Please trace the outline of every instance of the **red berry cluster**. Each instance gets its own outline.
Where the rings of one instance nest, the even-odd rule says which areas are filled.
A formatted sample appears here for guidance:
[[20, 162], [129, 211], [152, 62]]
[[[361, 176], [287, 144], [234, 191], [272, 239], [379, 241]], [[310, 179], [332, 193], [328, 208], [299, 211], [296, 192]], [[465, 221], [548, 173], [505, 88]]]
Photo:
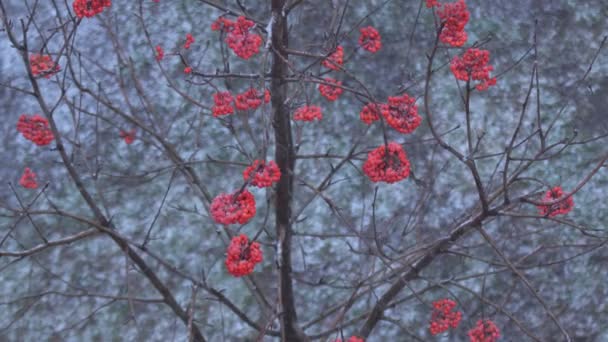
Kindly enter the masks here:
[[426, 0], [426, 6], [427, 8], [440, 7], [441, 5], [442, 4], [437, 1], [439, 0]]
[[217, 223], [224, 224], [234, 224], [238, 223], [243, 224], [247, 223], [256, 213], [256, 205], [254, 197], [248, 190], [245, 189], [242, 191], [231, 194], [222, 193], [213, 199], [211, 206], [211, 213], [212, 217]]
[[[551, 217], [559, 215], [564, 215], [570, 212], [573, 208], [574, 204], [572, 196], [569, 197], [560, 202], [550, 205], [541, 205], [537, 206], [540, 215]], [[564, 195], [564, 192], [561, 186], [556, 186], [546, 192], [546, 193], [542, 200], [546, 202], [553, 201], [559, 199], [563, 199]]]
[[184, 72], [185, 74], [189, 74], [192, 73], [193, 69], [192, 67], [188, 66], [184, 68]]
[[433, 310], [432, 314], [429, 328], [432, 335], [436, 335], [446, 331], [450, 328], [456, 328], [459, 324], [462, 318], [462, 313], [459, 311], [453, 311], [456, 306], [456, 302], [450, 299], [443, 299], [433, 302]]
[[322, 65], [327, 68], [333, 70], [340, 70], [340, 69], [344, 62], [344, 50], [342, 46], [338, 46], [335, 51], [331, 54], [324, 60], [323, 59]]
[[467, 35], [464, 29], [470, 18], [470, 14], [465, 4], [464, 0], [459, 0], [455, 2], [442, 4], [440, 9], [437, 12], [442, 24], [442, 30], [439, 37], [440, 41], [450, 46], [459, 47], [465, 44], [467, 40]]
[[375, 121], [380, 120], [380, 113], [388, 112], [388, 105], [381, 103], [367, 103], [362, 109], [360, 113], [360, 120], [369, 125]]
[[246, 276], [252, 273], [256, 264], [262, 262], [263, 256], [259, 243], [255, 242], [249, 243], [249, 239], [246, 235], [242, 234], [231, 239], [231, 242], [227, 249], [227, 256], [225, 262], [225, 264], [229, 273], [236, 277]]
[[217, 117], [225, 115], [229, 115], [234, 113], [234, 108], [232, 104], [234, 99], [230, 92], [226, 91], [227, 92], [218, 92], [213, 95], [214, 102], [214, 106], [212, 108], [212, 113], [214, 117]]
[[111, 0], [75, 0], [73, 3], [73, 9], [76, 15], [80, 18], [86, 17], [89, 18], [94, 16], [102, 12], [105, 7], [110, 7], [112, 3]]
[[[357, 336], [352, 336], [345, 342], [365, 342], [365, 340], [364, 339]], [[336, 339], [335, 342], [342, 342], [342, 340], [340, 339]]]
[[388, 105], [382, 107], [382, 114], [388, 124], [400, 133], [408, 134], [414, 131], [421, 123], [422, 119], [418, 113], [418, 108], [415, 103], [415, 99], [406, 94], [400, 96], [388, 97]]
[[29, 58], [29, 61], [32, 73], [34, 77], [42, 76], [48, 79], [49, 78], [61, 70], [61, 67], [53, 61], [50, 55], [31, 54]]
[[34, 189], [38, 188], [38, 184], [36, 181], [36, 175], [31, 169], [26, 167], [20, 179], [19, 183], [22, 187], [30, 189]]
[[321, 95], [325, 97], [328, 101], [336, 101], [343, 92], [343, 89], [341, 88], [342, 82], [331, 78], [325, 78], [324, 81], [330, 84], [319, 84], [318, 88]]
[[236, 55], [244, 59], [248, 59], [259, 53], [260, 46], [262, 45], [262, 39], [260, 35], [250, 32], [255, 24], [253, 21], [247, 19], [243, 16], [239, 16], [236, 21], [232, 21], [223, 17], [218, 18], [211, 26], [212, 30], [227, 32], [227, 35], [225, 40], [229, 47], [234, 51]]
[[382, 46], [381, 37], [378, 31], [373, 26], [368, 26], [368, 27], [360, 28], [359, 45], [364, 49], [370, 52], [375, 53], [380, 50]]
[[408, 177], [410, 172], [410, 163], [402, 146], [394, 142], [390, 142], [388, 145], [388, 154], [386, 150], [387, 145], [383, 145], [375, 149], [368, 153], [368, 157], [363, 166], [364, 173], [369, 177], [372, 182], [379, 182], [394, 183], [402, 180]]
[[184, 49], [189, 49], [191, 46], [195, 41], [192, 35], [193, 34], [187, 33], [186, 36], [186, 41], [184, 45]]
[[500, 332], [498, 327], [490, 320], [478, 320], [475, 328], [469, 330], [468, 335], [470, 339], [470, 342], [494, 342], [498, 340], [500, 336]]
[[164, 57], [164, 52], [163, 48], [159, 45], [157, 45], [156, 48], [156, 59], [157, 61], [161, 61]]
[[320, 107], [318, 106], [314, 106], [310, 105], [312, 106], [303, 106], [299, 108], [295, 111], [293, 119], [296, 121], [314, 121], [315, 119], [320, 120], [322, 119], [322, 112]]
[[125, 143], [129, 145], [133, 143], [135, 139], [135, 134], [136, 130], [134, 129], [132, 129], [128, 131], [121, 130], [120, 132], [120, 136], [125, 142]]
[[33, 142], [39, 146], [44, 146], [49, 144], [55, 139], [51, 130], [47, 119], [37, 114], [30, 116], [22, 114], [19, 119], [17, 125], [17, 131], [21, 133], [24, 138]]
[[260, 188], [273, 186], [272, 184], [279, 181], [281, 176], [280, 170], [277, 164], [273, 160], [267, 163], [263, 160], [255, 160], [252, 165], [248, 166], [243, 173], [243, 178], [245, 182], [249, 181], [252, 186], [255, 186]]
[[450, 69], [457, 79], [465, 81], [475, 80], [481, 82], [476, 85], [477, 89], [481, 91], [486, 90], [488, 87], [496, 84], [496, 78], [491, 78], [489, 73], [493, 70], [493, 66], [489, 65], [490, 53], [489, 51], [475, 48], [470, 48], [461, 56], [455, 56], [450, 64]]
[[[242, 110], [254, 110], [258, 108], [262, 103], [262, 96], [255, 88], [251, 88], [241, 94], [238, 94], [236, 97], [235, 105], [237, 109]], [[266, 89], [264, 92], [263, 99], [266, 104], [270, 101], [270, 92]]]

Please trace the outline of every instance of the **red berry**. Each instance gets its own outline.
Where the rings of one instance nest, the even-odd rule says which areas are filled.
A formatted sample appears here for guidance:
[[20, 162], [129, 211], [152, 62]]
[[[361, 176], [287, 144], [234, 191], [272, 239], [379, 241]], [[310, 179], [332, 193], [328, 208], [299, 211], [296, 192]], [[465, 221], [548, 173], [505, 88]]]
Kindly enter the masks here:
[[22, 176], [20, 179], [19, 184], [23, 187], [29, 189], [34, 189], [38, 188], [38, 185], [36, 181], [36, 175], [31, 169], [26, 167]]
[[133, 143], [135, 139], [135, 134], [136, 130], [134, 129], [132, 129], [128, 131], [121, 130], [120, 133], [120, 137], [124, 139], [125, 143], [129, 145]]
[[475, 327], [468, 331], [468, 335], [470, 339], [470, 342], [494, 342], [498, 340], [500, 336], [500, 331], [498, 327], [490, 320], [478, 320], [478, 321]]
[[21, 133], [24, 138], [33, 142], [39, 146], [44, 146], [49, 144], [55, 139], [51, 130], [47, 119], [37, 114], [30, 116], [22, 114], [19, 119], [17, 125], [17, 131]]
[[389, 97], [387, 106], [382, 106], [382, 111], [381, 112], [387, 123], [393, 128], [399, 132], [404, 134], [408, 134], [414, 131], [421, 123], [422, 119], [418, 113], [418, 108], [415, 104], [415, 99], [405, 94], [401, 96]]
[[157, 61], [161, 61], [164, 57], [164, 52], [163, 48], [159, 45], [157, 45], [156, 48], [156, 59]]
[[455, 2], [443, 4], [441, 9], [438, 10], [437, 13], [443, 26], [442, 30], [439, 37], [440, 41], [451, 46], [459, 47], [465, 44], [467, 40], [467, 35], [464, 29], [469, 20], [470, 16], [465, 3], [464, 0], [459, 0]]
[[187, 33], [186, 36], [186, 41], [184, 45], [185, 50], [186, 49], [189, 49], [191, 46], [195, 41], [192, 35], [193, 34]]
[[477, 89], [481, 91], [486, 90], [488, 87], [496, 84], [496, 78], [490, 78], [490, 73], [493, 69], [493, 66], [489, 65], [488, 66], [490, 55], [489, 51], [475, 48], [470, 48], [461, 56], [455, 56], [450, 64], [450, 69], [457, 79], [465, 81], [472, 81], [470, 80], [481, 81], [476, 86]]
[[373, 122], [379, 120], [381, 113], [389, 110], [387, 104], [377, 103], [367, 103], [362, 109], [360, 113], [360, 120], [369, 125]]
[[238, 223], [243, 224], [247, 223], [256, 213], [254, 196], [246, 189], [239, 193], [229, 194], [223, 193], [214, 198], [211, 204], [211, 215], [216, 222], [222, 224], [234, 224]]
[[218, 92], [213, 95], [214, 102], [214, 106], [212, 108], [212, 113], [215, 118], [220, 116], [232, 114], [234, 113], [234, 109], [232, 105], [233, 101], [234, 101], [233, 97], [230, 92], [226, 91], [227, 92]]
[[[570, 196], [562, 201], [555, 204], [549, 205], [541, 205], [537, 206], [540, 215], [551, 217], [559, 215], [564, 215], [570, 212], [573, 208], [574, 204], [572, 196]], [[564, 192], [561, 186], [556, 186], [546, 192], [546, 193], [542, 200], [548, 202], [564, 198]]]
[[249, 239], [246, 235], [242, 234], [231, 239], [231, 242], [227, 249], [227, 256], [225, 262], [225, 264], [229, 273], [236, 277], [246, 276], [252, 273], [256, 264], [262, 262], [263, 256], [259, 243], [255, 242], [249, 243]]
[[299, 108], [295, 111], [293, 119], [296, 121], [314, 121], [315, 119], [320, 121], [322, 118], [322, 112], [320, 107], [310, 105], [312, 106], [304, 106]]
[[245, 182], [250, 181], [250, 184], [259, 188], [268, 187], [272, 186], [272, 184], [279, 181], [281, 176], [280, 170], [277, 164], [273, 161], [266, 163], [262, 160], [255, 160], [252, 165], [248, 166], [244, 171], [243, 176]]
[[29, 58], [29, 61], [32, 73], [34, 77], [42, 76], [48, 79], [49, 78], [61, 70], [61, 67], [53, 61], [50, 55], [31, 54]]
[[384, 144], [368, 153], [368, 158], [363, 166], [364, 173], [369, 177], [372, 182], [379, 182], [394, 183], [402, 180], [408, 177], [410, 172], [410, 163], [402, 146], [394, 142], [388, 142], [388, 153], [386, 153], [386, 147]]
[[336, 101], [343, 92], [343, 89], [341, 88], [342, 82], [331, 78], [325, 78], [324, 81], [330, 84], [319, 84], [318, 88], [321, 95], [325, 97], [328, 101]]
[[324, 60], [323, 59], [322, 65], [327, 68], [333, 70], [339, 70], [340, 68], [343, 64], [344, 53], [343, 48], [342, 46], [338, 46], [335, 51], [331, 54]]
[[456, 306], [456, 302], [450, 299], [444, 299], [433, 302], [434, 309], [432, 314], [429, 328], [432, 335], [439, 334], [446, 331], [450, 328], [456, 328], [459, 324], [462, 318], [462, 313], [459, 311], [453, 311]]
[[364, 49], [370, 52], [375, 53], [380, 50], [382, 46], [381, 37], [378, 31], [372, 26], [368, 26], [360, 29], [359, 45]]
[[73, 5], [73, 9], [76, 15], [80, 18], [86, 17], [89, 18], [94, 16], [102, 12], [105, 7], [110, 7], [112, 3], [111, 0], [74, 0]]

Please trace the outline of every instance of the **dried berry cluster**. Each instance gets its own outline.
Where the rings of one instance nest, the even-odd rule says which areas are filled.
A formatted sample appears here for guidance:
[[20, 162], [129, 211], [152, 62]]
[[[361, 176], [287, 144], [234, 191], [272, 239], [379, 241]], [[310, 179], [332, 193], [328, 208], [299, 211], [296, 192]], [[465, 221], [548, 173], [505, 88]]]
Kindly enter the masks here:
[[33, 142], [39, 146], [44, 146], [49, 144], [55, 139], [51, 130], [47, 119], [37, 114], [30, 116], [22, 114], [19, 119], [17, 125], [17, 131], [22, 134], [24, 138]]
[[111, 0], [75, 0], [73, 3], [73, 9], [76, 15], [80, 18], [86, 17], [89, 18], [94, 16], [102, 12], [106, 7], [110, 7], [112, 4]]
[[368, 153], [368, 157], [366, 161], [363, 165], [363, 172], [374, 182], [378, 182], [395, 183], [408, 177], [410, 172], [410, 163], [402, 146], [394, 142], [389, 142], [388, 145], [383, 145], [375, 149]]
[[261, 36], [251, 31], [255, 24], [253, 21], [249, 20], [243, 16], [239, 16], [235, 22], [223, 17], [218, 18], [211, 26], [212, 30], [228, 33], [226, 35], [225, 41], [229, 47], [239, 58], [248, 59], [257, 54], [258, 54], [263, 41]]
[[540, 215], [551, 217], [559, 215], [564, 215], [570, 212], [573, 208], [574, 204], [572, 196], [570, 196], [564, 199], [564, 190], [560, 186], [556, 186], [549, 190], [548, 190], [542, 200], [544, 202], [551, 202], [559, 199], [563, 199], [563, 200], [557, 203], [549, 205], [541, 205], [537, 206]]
[[49, 78], [61, 70], [61, 67], [53, 61], [50, 55], [31, 54], [29, 58], [30, 65], [33, 76], [37, 77], [41, 76], [47, 78]]
[[491, 78], [489, 73], [493, 70], [493, 66], [489, 65], [490, 53], [489, 51], [475, 48], [470, 48], [461, 56], [455, 56], [450, 64], [450, 69], [457, 79], [469, 82], [470, 81], [480, 81], [476, 86], [476, 88], [481, 91], [486, 90], [488, 87], [496, 84], [496, 78]]
[[442, 299], [437, 301], [433, 302], [433, 310], [432, 314], [429, 328], [432, 335], [440, 334], [446, 331], [450, 328], [457, 328], [462, 318], [462, 313], [459, 311], [453, 311], [456, 306], [456, 302], [450, 299]]
[[259, 243], [255, 242], [249, 243], [249, 239], [246, 235], [242, 234], [231, 239], [231, 242], [227, 249], [227, 254], [225, 264], [229, 273], [236, 277], [246, 276], [252, 273], [255, 267], [255, 265], [263, 261], [263, 255]]

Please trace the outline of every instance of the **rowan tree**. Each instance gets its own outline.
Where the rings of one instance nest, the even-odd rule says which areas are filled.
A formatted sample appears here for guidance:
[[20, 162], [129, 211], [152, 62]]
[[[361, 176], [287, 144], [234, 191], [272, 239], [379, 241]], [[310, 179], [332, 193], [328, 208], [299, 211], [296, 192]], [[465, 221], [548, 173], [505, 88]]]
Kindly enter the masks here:
[[[568, 341], [608, 339], [605, 297], [606, 213], [602, 189], [606, 182], [608, 124], [605, 117], [607, 82], [606, 34], [594, 5], [573, 7], [568, 1], [508, 2], [495, 1], [255, 0], [138, 0], [0, 1], [2, 52], [10, 62], [0, 80], [6, 105], [3, 116], [6, 186], [0, 190], [0, 269], [2, 273], [0, 334], [9, 340], [260, 341]], [[514, 31], [504, 12], [519, 20], [521, 32]]]

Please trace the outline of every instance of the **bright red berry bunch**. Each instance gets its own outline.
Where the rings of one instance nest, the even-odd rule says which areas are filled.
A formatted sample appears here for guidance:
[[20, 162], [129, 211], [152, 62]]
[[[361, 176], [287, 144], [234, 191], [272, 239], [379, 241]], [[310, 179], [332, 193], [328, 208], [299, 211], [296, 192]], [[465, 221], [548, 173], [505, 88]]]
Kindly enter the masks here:
[[[559, 215], [564, 215], [570, 212], [573, 208], [574, 204], [572, 196], [569, 197], [560, 202], [550, 205], [541, 205], [537, 206], [540, 215], [551, 217]], [[542, 200], [546, 202], [553, 201], [559, 199], [563, 199], [564, 195], [564, 191], [560, 186], [556, 186], [546, 192], [546, 193]]]
[[439, 37], [440, 41], [450, 46], [459, 47], [465, 44], [467, 40], [467, 35], [464, 29], [470, 18], [470, 14], [465, 4], [464, 0], [459, 0], [452, 3], [446, 3], [441, 5], [441, 9], [438, 10], [437, 13], [443, 26]]
[[263, 160], [255, 160], [252, 165], [248, 166], [243, 173], [243, 177], [245, 182], [249, 181], [252, 186], [255, 186], [260, 188], [273, 186], [272, 184], [279, 181], [281, 176], [280, 170], [277, 164], [273, 160], [267, 163]]
[[222, 224], [234, 224], [238, 223], [243, 224], [247, 223], [256, 213], [256, 205], [254, 197], [248, 190], [244, 189], [243, 191], [231, 194], [227, 194], [223, 193], [214, 198], [211, 204], [211, 215], [216, 222]]
[[360, 113], [360, 120], [369, 125], [375, 121], [380, 120], [380, 114], [389, 110], [388, 105], [380, 103], [367, 103], [362, 109]]
[[49, 144], [55, 139], [51, 130], [47, 119], [37, 114], [30, 116], [22, 114], [19, 119], [17, 125], [17, 131], [21, 133], [24, 138], [33, 142], [39, 146], [44, 146]]
[[440, 7], [441, 5], [442, 4], [437, 1], [439, 0], [426, 0], [426, 6], [427, 8]]
[[53, 61], [50, 55], [31, 54], [29, 58], [29, 61], [32, 73], [34, 77], [42, 76], [48, 79], [49, 78], [61, 70], [61, 67]]
[[335, 51], [331, 54], [324, 60], [323, 59], [322, 65], [327, 68], [333, 70], [339, 70], [343, 64], [344, 62], [344, 50], [342, 46], [338, 46]]
[[255, 267], [255, 265], [263, 261], [263, 255], [259, 243], [255, 242], [249, 243], [249, 239], [246, 235], [242, 234], [231, 239], [231, 242], [227, 249], [227, 256], [225, 262], [225, 264], [229, 273], [236, 277], [246, 276], [252, 273]]
[[293, 119], [296, 121], [308, 121], [321, 120], [322, 118], [322, 112], [320, 107], [318, 106], [314, 106], [310, 105], [312, 106], [303, 106], [299, 108], [295, 111]]
[[267, 104], [270, 100], [270, 92], [265, 89], [263, 97], [255, 88], [251, 88], [241, 94], [238, 94], [236, 97], [235, 105], [237, 109], [242, 110], [254, 110], [258, 108], [262, 104], [262, 100]]
[[330, 84], [319, 84], [318, 88], [321, 95], [325, 97], [328, 101], [336, 101], [343, 92], [343, 89], [341, 88], [342, 82], [331, 78], [325, 78], [324, 81]]
[[226, 91], [227, 92], [218, 92], [213, 95], [214, 102], [214, 106], [212, 108], [212, 113], [214, 117], [217, 117], [225, 115], [229, 115], [234, 113], [233, 101], [234, 101], [233, 97], [230, 92]]
[[38, 188], [38, 184], [36, 180], [36, 174], [29, 168], [25, 168], [24, 172], [21, 177], [19, 183], [22, 187], [30, 189], [34, 189]]
[[193, 69], [192, 67], [188, 66], [184, 68], [184, 72], [185, 74], [189, 74], [192, 73]]
[[478, 320], [477, 324], [473, 329], [469, 330], [468, 335], [470, 339], [470, 342], [494, 342], [498, 340], [500, 336], [500, 332], [498, 327], [490, 320]]
[[120, 136], [125, 142], [125, 143], [129, 145], [133, 143], [135, 139], [135, 134], [136, 130], [134, 129], [132, 129], [128, 131], [122, 130], [120, 132]]
[[[352, 336], [345, 342], [365, 342], [365, 340], [364, 339], [357, 336]], [[340, 339], [336, 339], [335, 342], [342, 342], [342, 340]]]
[[186, 41], [184, 45], [184, 49], [189, 49], [191, 46], [195, 41], [193, 35], [189, 33], [187, 33], [186, 36]]
[[387, 151], [387, 146], [383, 145], [375, 149], [368, 153], [368, 157], [366, 161], [363, 165], [363, 172], [369, 177], [372, 182], [379, 182], [394, 183], [402, 180], [408, 177], [410, 172], [410, 163], [402, 146], [394, 142], [388, 142], [388, 154]]
[[404, 134], [408, 134], [414, 131], [421, 123], [422, 119], [418, 113], [418, 108], [415, 103], [416, 99], [406, 94], [400, 96], [388, 97], [388, 106], [382, 106], [382, 114], [388, 124], [397, 131]]
[[432, 335], [436, 335], [446, 331], [450, 328], [456, 328], [459, 324], [462, 318], [462, 313], [459, 311], [453, 311], [456, 306], [456, 302], [450, 299], [443, 299], [433, 302], [433, 310], [432, 314], [429, 328]]
[[102, 12], [105, 7], [110, 7], [112, 3], [111, 0], [75, 0], [73, 3], [73, 9], [76, 15], [80, 18], [86, 17], [89, 18], [94, 16]]
[[489, 73], [493, 70], [493, 66], [489, 65], [490, 53], [489, 51], [475, 48], [470, 48], [461, 56], [455, 56], [450, 64], [450, 69], [457, 79], [465, 81], [480, 81], [476, 86], [476, 88], [481, 91], [486, 90], [488, 87], [496, 84], [496, 78], [491, 78]]
[[377, 30], [371, 26], [367, 26], [369, 27], [360, 28], [359, 44], [363, 49], [373, 53], [376, 53], [382, 47], [381, 36]]
[[263, 41], [260, 35], [251, 32], [251, 30], [256, 24], [252, 21], [247, 19], [243, 16], [239, 16], [236, 21], [232, 21], [223, 17], [218, 18], [211, 26], [212, 30], [217, 31], [227, 32], [225, 40], [228, 45], [239, 58], [248, 59], [254, 55], [258, 54]]
[[161, 61], [164, 57], [164, 52], [163, 48], [159, 45], [157, 45], [155, 49], [156, 49], [156, 55], [155, 57], [157, 61]]

